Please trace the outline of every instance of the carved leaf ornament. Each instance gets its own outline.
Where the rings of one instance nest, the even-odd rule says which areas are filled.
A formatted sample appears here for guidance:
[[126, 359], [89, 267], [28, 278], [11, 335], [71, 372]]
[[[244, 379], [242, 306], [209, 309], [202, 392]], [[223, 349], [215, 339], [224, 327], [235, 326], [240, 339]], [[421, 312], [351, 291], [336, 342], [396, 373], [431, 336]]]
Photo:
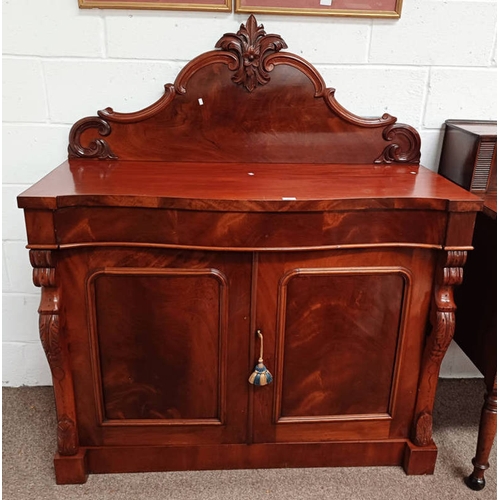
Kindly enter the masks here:
[[269, 73], [265, 68], [265, 57], [271, 53], [278, 52], [287, 46], [281, 36], [272, 34], [267, 35], [262, 25], [258, 25], [255, 17], [251, 15], [245, 25], [241, 24], [240, 29], [236, 34], [226, 34], [217, 42], [216, 47], [235, 53], [238, 57], [239, 61], [239, 66], [232, 78], [235, 83], [243, 85], [249, 92], [254, 91], [258, 84], [265, 85], [270, 79]]

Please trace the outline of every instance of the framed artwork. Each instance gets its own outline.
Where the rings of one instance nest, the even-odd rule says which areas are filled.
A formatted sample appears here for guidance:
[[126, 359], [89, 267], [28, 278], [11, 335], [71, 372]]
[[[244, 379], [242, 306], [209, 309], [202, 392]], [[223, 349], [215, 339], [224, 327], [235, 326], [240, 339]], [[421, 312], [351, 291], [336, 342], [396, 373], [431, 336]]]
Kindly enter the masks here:
[[398, 18], [401, 16], [402, 0], [235, 0], [235, 12], [244, 13], [285, 14], [331, 16], [358, 17]]
[[232, 9], [232, 0], [141, 0], [78, 0], [80, 8], [125, 9], [145, 9], [168, 10], [182, 10], [205, 11], [223, 11], [230, 12]]

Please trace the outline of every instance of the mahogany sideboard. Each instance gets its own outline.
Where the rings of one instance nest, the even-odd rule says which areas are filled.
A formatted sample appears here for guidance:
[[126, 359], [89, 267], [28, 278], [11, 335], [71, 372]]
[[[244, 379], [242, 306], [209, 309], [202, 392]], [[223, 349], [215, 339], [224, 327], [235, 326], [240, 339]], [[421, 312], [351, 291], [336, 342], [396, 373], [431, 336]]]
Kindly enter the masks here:
[[456, 293], [457, 315], [456, 330], [454, 338], [457, 343], [483, 375], [486, 386], [485, 400], [481, 415], [476, 453], [473, 462], [474, 470], [466, 479], [466, 483], [471, 489], [480, 490], [485, 486], [484, 475], [489, 466], [488, 460], [496, 433], [497, 411], [497, 207], [497, 121], [459, 120], [447, 120], [445, 124], [445, 134], [439, 168], [439, 173], [482, 198], [484, 202], [483, 210], [478, 214], [473, 239], [474, 249], [464, 268], [464, 282]]
[[[379, 118], [361, 118], [342, 108], [313, 65], [289, 51], [280, 35], [267, 34], [252, 15], [237, 33], [224, 34], [214, 49], [190, 61], [157, 102], [137, 113], [118, 113], [109, 108], [76, 122], [69, 135], [69, 159], [17, 198], [24, 210], [34, 282], [41, 287], [40, 334], [52, 373], [56, 400], [58, 448], [54, 463], [57, 483], [83, 483], [89, 473], [237, 468], [402, 465], [408, 474], [432, 474], [438, 452], [432, 438], [432, 412], [440, 364], [453, 335], [455, 311], [453, 288], [460, 283], [481, 199], [420, 165], [420, 139], [416, 130], [386, 113]], [[257, 375], [248, 380], [261, 356]]]

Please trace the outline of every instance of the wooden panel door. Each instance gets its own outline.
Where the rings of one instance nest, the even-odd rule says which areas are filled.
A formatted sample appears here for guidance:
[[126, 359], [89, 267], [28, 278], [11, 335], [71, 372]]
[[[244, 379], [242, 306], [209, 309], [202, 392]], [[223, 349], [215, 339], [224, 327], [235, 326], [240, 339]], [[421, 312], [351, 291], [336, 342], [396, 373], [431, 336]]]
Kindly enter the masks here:
[[67, 252], [60, 263], [63, 282], [61, 300], [67, 312], [66, 332], [71, 341], [79, 430], [85, 446], [100, 445], [202, 444], [246, 441], [247, 378], [249, 345], [251, 260], [249, 255], [185, 252], [158, 250], [96, 249], [92, 251], [76, 250]]
[[433, 253], [420, 250], [369, 250], [287, 254], [286, 259], [279, 255], [262, 255], [258, 262], [257, 326], [264, 333], [264, 362], [274, 376], [274, 384], [254, 388], [254, 440], [259, 442], [382, 439], [408, 437], [414, 405], [434, 264]]

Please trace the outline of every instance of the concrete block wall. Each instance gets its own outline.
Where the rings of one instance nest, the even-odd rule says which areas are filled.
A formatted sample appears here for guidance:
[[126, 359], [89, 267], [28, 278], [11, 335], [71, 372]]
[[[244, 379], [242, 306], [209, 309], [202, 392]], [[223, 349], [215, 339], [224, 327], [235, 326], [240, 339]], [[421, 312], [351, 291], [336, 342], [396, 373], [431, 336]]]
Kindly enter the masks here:
[[[3, 356], [3, 384], [9, 386], [51, 384], [50, 375], [38, 337], [37, 323], [38, 289], [32, 285], [22, 213], [16, 206], [15, 196], [64, 160], [69, 129], [75, 121], [108, 106], [123, 112], [138, 110], [157, 100], [163, 92], [163, 84], [172, 81], [185, 63], [200, 53], [211, 49], [223, 33], [236, 31], [247, 16], [228, 13], [120, 10], [78, 10], [77, 0], [3, 0]], [[256, 17], [268, 32], [281, 34], [292, 52], [296, 52], [317, 66], [329, 86], [339, 89], [335, 96], [348, 110], [363, 116], [379, 116], [386, 111], [418, 129], [422, 138], [422, 164], [437, 170], [442, 139], [442, 123], [449, 118], [496, 119], [496, 0], [404, 0], [401, 20], [262, 15]], [[445, 376], [473, 376], [478, 374], [455, 345], [446, 357], [442, 371]]]

